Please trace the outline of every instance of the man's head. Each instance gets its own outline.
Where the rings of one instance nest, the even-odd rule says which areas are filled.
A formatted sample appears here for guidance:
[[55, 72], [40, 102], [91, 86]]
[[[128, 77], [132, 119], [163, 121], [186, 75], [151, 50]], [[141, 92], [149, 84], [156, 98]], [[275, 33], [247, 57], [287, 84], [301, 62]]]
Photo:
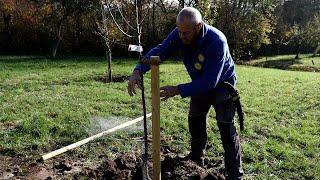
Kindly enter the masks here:
[[194, 43], [202, 27], [203, 23], [202, 17], [200, 12], [196, 9], [191, 7], [186, 7], [182, 9], [177, 16], [176, 23], [179, 33], [179, 35], [183, 43], [188, 45]]

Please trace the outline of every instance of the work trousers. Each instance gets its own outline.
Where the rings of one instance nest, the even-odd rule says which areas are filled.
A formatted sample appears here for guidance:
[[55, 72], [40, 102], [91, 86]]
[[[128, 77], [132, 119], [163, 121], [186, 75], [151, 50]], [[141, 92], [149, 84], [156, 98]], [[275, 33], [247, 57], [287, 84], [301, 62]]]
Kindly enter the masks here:
[[191, 97], [188, 119], [189, 127], [189, 131], [191, 135], [191, 152], [195, 158], [195, 156], [202, 157], [207, 141], [207, 115], [210, 108], [212, 105], [214, 107], [216, 114], [216, 118], [219, 130], [221, 137], [222, 144], [224, 149], [224, 157], [225, 167], [227, 175], [227, 179], [240, 179], [243, 174], [241, 163], [241, 150], [239, 137], [234, 126], [235, 106], [230, 95], [225, 89], [221, 87], [222, 88], [216, 88], [208, 93], [203, 95], [195, 96]]

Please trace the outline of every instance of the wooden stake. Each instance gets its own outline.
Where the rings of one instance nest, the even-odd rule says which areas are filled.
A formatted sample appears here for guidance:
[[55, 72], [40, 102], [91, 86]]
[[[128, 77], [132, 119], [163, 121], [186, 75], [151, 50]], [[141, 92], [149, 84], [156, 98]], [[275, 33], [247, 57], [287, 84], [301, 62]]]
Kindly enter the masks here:
[[[127, 127], [136, 123], [143, 120], [144, 118], [143, 116], [127, 122], [115, 127], [105, 131], [92, 136], [77, 142], [67, 146], [54, 151], [47, 154], [43, 155], [41, 160], [43, 161], [58, 155], [75, 148], [87, 143], [93, 140], [116, 131], [123, 128]], [[147, 118], [151, 117], [151, 113], [149, 113], [148, 115], [147, 113]]]
[[160, 60], [159, 56], [152, 56], [150, 60], [151, 68], [151, 81], [152, 101], [152, 143], [153, 143], [152, 147], [153, 153], [152, 152], [153, 160], [153, 180], [160, 180], [161, 178], [161, 172], [160, 151], [160, 96], [159, 75], [159, 66]]

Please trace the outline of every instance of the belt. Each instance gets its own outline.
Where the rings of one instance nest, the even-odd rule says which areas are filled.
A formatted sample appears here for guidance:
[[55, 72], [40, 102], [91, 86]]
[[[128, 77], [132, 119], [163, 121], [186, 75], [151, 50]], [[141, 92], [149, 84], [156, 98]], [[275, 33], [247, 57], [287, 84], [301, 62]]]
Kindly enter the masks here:
[[232, 100], [234, 103], [238, 114], [240, 129], [241, 131], [244, 130], [244, 114], [242, 108], [242, 106], [240, 100], [240, 96], [238, 90], [231, 84], [229, 82], [223, 81], [224, 82], [220, 82], [217, 86], [226, 89], [231, 96]]

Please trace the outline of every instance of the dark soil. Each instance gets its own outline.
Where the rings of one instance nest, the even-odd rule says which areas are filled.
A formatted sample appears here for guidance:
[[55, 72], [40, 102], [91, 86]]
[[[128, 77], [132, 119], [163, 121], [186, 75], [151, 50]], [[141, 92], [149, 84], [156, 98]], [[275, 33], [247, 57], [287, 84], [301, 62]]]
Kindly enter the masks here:
[[162, 179], [225, 179], [223, 172], [222, 174], [223, 169], [219, 168], [222, 163], [221, 161], [217, 161], [213, 159], [210, 159], [206, 158], [205, 161], [204, 167], [201, 167], [192, 161], [188, 160], [185, 160], [185, 158], [180, 156], [176, 156], [175, 154], [168, 154], [164, 156], [164, 160], [161, 163], [161, 167]]
[[131, 76], [119, 75], [115, 75], [112, 77], [112, 81], [109, 81], [109, 80], [106, 75], [99, 75], [101, 76], [97, 76], [93, 77], [93, 79], [99, 82], [107, 83], [114, 82], [122, 82], [127, 81], [130, 77]]
[[[161, 162], [161, 178], [166, 180], [187, 179], [222, 179], [220, 180], [226, 179], [222, 173], [223, 169], [219, 168], [222, 162], [220, 161], [217, 162], [212, 159], [206, 159], [205, 167], [201, 167], [191, 161], [187, 161], [182, 157], [177, 156], [173, 154], [168, 154], [164, 156], [164, 160]], [[88, 168], [84, 170], [80, 173], [73, 176], [75, 178], [79, 178], [84, 176], [89, 177], [93, 179], [142, 179], [142, 161], [140, 157], [132, 154], [120, 154], [115, 160], [107, 159], [103, 161], [100, 165], [95, 168]], [[149, 176], [152, 177], [152, 173], [150, 169], [153, 169], [149, 166]], [[148, 164], [151, 166], [151, 163]]]
[[[86, 165], [79, 159], [65, 160], [67, 159], [56, 158], [53, 162], [53, 164], [46, 163], [26, 162], [18, 162], [16, 159], [8, 157], [0, 156], [1, 163], [0, 164], [0, 179], [5, 179], [9, 178], [18, 179], [84, 179], [88, 178], [91, 179], [142, 179], [142, 164], [141, 155], [132, 153], [124, 153], [112, 158], [104, 158], [99, 162], [90, 165]], [[211, 158], [206, 158], [204, 167], [201, 167], [189, 160], [187, 160], [183, 157], [167, 150], [167, 152], [163, 152], [161, 166], [161, 178], [166, 180], [175, 179], [225, 179], [223, 174], [222, 161]], [[150, 159], [148, 163], [149, 175], [152, 178], [152, 164]]]
[[7, 130], [12, 130], [16, 128], [17, 128], [18, 125], [16, 123], [10, 122], [0, 122], [0, 131]]

